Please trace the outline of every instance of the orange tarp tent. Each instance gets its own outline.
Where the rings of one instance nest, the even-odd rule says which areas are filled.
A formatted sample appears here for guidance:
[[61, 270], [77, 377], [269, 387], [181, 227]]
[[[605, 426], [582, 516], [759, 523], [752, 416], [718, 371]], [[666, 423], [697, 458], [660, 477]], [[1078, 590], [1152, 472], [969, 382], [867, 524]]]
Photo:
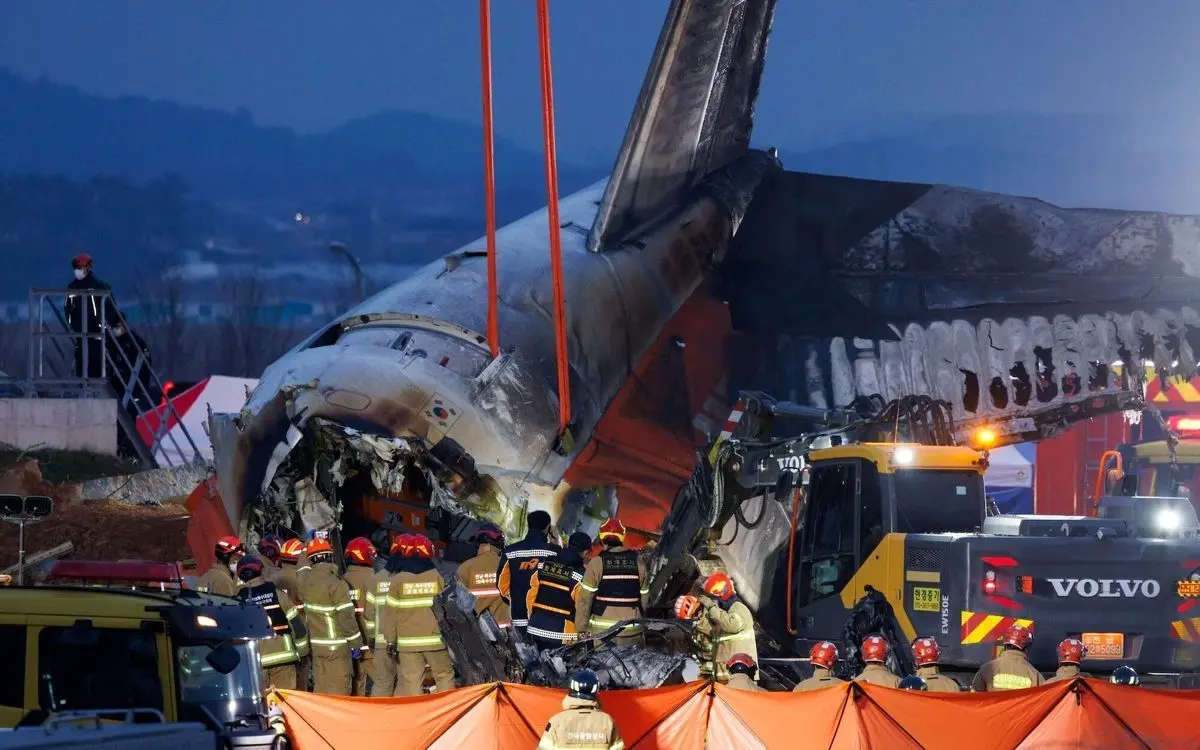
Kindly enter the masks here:
[[[640, 691], [602, 692], [600, 705], [615, 718], [627, 748], [689, 750], [728, 748], [751, 750], [785, 748], [959, 750], [1033, 750], [1037, 748], [1200, 748], [1200, 731], [1194, 717], [1200, 706], [1200, 691], [1165, 691], [1119, 686], [1091, 680], [1075, 680], [1024, 691], [954, 695], [906, 692], [856, 683], [801, 694], [742, 691], [705, 682]], [[564, 691], [510, 684], [494, 684], [462, 688], [445, 694], [410, 698], [344, 698], [288, 691], [278, 693], [291, 738], [297, 750], [336, 750], [366, 747], [408, 749], [493, 748], [500, 750], [535, 747], [549, 717], [559, 710]]]

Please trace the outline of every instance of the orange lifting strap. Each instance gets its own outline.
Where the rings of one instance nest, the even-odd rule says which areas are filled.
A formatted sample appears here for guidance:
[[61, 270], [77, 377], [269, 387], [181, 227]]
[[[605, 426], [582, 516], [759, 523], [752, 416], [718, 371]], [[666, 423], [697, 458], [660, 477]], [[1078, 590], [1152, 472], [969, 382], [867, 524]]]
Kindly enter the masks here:
[[548, 0], [537, 0], [541, 78], [542, 104], [548, 206], [548, 217], [553, 293], [555, 341], [560, 408], [559, 419], [560, 433], [565, 432], [571, 421], [571, 407], [565, 302], [564, 297], [557, 176], [552, 73], [551, 69], [550, 30], [548, 10]]
[[492, 94], [490, 4], [490, 0], [480, 0], [481, 68], [481, 82], [483, 117], [485, 201], [486, 222], [488, 301], [487, 322], [487, 336], [492, 358], [499, 357], [498, 296], [495, 187], [494, 142]]

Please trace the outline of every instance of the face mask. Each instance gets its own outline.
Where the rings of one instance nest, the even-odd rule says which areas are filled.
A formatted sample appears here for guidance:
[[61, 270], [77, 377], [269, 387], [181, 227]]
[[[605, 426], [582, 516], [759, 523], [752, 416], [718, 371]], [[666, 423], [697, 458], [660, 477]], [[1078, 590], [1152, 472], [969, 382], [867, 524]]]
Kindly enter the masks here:
[[233, 572], [236, 578], [237, 570], [237, 561], [231, 561], [228, 565], [229, 569]]
[[76, 280], [83, 280], [87, 275], [85, 269], [74, 269], [74, 276]]

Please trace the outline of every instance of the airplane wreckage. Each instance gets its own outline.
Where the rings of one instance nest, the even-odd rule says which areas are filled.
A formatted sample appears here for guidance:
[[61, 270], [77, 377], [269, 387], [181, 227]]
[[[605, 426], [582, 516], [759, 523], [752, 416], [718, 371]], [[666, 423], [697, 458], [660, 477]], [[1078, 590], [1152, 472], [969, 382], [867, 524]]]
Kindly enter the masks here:
[[892, 183], [785, 171], [774, 152], [749, 148], [753, 111], [773, 14], [774, 0], [674, 1], [671, 6], [612, 176], [562, 201], [559, 227], [567, 310], [572, 424], [560, 431], [546, 209], [497, 232], [500, 356], [493, 358], [486, 338], [488, 291], [484, 240], [474, 242], [374, 296], [304, 340], [266, 370], [240, 415], [214, 415], [210, 429], [222, 502], [232, 528], [250, 543], [266, 532], [304, 536], [319, 529], [346, 537], [412, 530], [410, 508], [433, 509], [442, 543], [463, 539], [473, 521], [492, 520], [513, 540], [523, 534], [528, 510], [548, 509], [560, 530], [592, 532], [618, 509], [626, 526], [652, 540], [701, 448], [722, 430], [734, 383], [813, 407], [844, 406], [861, 396], [927, 395], [948, 402], [957, 421], [1030, 416], [1020, 429], [1024, 438], [1048, 435], [1100, 395], [1139, 394], [1147, 362], [1161, 375], [1195, 373], [1200, 330], [1200, 217], [1053, 206], [1042, 201], [939, 185]]

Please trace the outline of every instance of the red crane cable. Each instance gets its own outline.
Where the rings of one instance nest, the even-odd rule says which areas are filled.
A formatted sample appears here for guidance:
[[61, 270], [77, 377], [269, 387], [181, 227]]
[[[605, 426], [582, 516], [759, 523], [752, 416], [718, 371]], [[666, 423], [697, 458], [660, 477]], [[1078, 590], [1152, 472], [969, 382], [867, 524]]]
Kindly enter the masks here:
[[488, 299], [487, 324], [487, 336], [492, 358], [499, 357], [498, 288], [496, 226], [494, 143], [492, 92], [490, 0], [480, 0], [481, 76], [485, 196]]
[[557, 175], [552, 73], [550, 43], [550, 27], [548, 9], [548, 0], [538, 0], [537, 6], [541, 79], [542, 110], [545, 156], [549, 231], [554, 312], [555, 341], [560, 408], [559, 413], [559, 432], [565, 431], [571, 421], [571, 407], [565, 301], [564, 296]]

